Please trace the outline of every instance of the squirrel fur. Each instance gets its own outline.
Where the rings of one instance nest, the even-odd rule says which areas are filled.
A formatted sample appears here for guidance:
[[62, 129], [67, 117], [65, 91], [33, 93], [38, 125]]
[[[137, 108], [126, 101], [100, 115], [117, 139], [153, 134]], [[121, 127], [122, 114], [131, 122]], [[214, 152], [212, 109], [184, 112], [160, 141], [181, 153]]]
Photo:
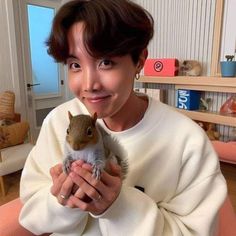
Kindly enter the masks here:
[[93, 176], [97, 179], [99, 179], [102, 171], [106, 169], [106, 165], [108, 161], [114, 161], [120, 165], [122, 173], [122, 178], [125, 178], [126, 173], [127, 175], [128, 167], [127, 160], [121, 158], [114, 154], [111, 150], [106, 144], [105, 140], [108, 135], [96, 122], [97, 118], [96, 112], [93, 116], [82, 114], [74, 116], [68, 111], [69, 119], [69, 125], [67, 131], [65, 149], [65, 158], [63, 164], [63, 170], [67, 175], [70, 171], [70, 167], [72, 162], [76, 160], [83, 160], [93, 166]]

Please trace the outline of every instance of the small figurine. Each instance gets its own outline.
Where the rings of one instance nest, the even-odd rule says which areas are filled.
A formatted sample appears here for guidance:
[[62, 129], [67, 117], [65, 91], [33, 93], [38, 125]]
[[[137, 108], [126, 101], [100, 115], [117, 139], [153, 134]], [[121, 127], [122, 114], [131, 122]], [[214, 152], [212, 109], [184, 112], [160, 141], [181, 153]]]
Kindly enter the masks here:
[[211, 141], [214, 140], [219, 140], [220, 136], [219, 132], [216, 129], [216, 127], [214, 123], [205, 122], [201, 121], [196, 121], [201, 128], [205, 131], [208, 137]]
[[101, 172], [106, 166], [107, 161], [115, 161], [121, 166], [122, 174], [123, 179], [126, 174], [128, 169], [128, 165], [126, 160], [122, 159], [116, 155], [106, 146], [106, 142], [104, 141], [104, 137], [109, 135], [105, 133], [105, 131], [96, 123], [97, 117], [96, 112], [93, 117], [83, 114], [78, 115], [74, 116], [69, 112], [68, 113], [70, 122], [67, 130], [66, 141], [65, 149], [66, 155], [65, 159], [63, 163], [63, 170], [67, 175], [70, 171], [70, 167], [72, 162], [80, 159], [85, 161], [93, 166], [93, 175], [96, 179], [100, 179]]
[[201, 98], [200, 97], [200, 101], [199, 110], [205, 111], [209, 111], [210, 107], [212, 103], [212, 99], [210, 98], [205, 99]]
[[200, 63], [198, 61], [194, 60], [184, 60], [181, 66], [180, 67], [180, 74], [186, 76], [200, 76], [202, 72], [202, 67]]
[[215, 124], [211, 123], [210, 124], [209, 122], [208, 127], [206, 131], [206, 133], [208, 137], [211, 141], [214, 140], [219, 140], [220, 136], [219, 132], [217, 131], [216, 130]]

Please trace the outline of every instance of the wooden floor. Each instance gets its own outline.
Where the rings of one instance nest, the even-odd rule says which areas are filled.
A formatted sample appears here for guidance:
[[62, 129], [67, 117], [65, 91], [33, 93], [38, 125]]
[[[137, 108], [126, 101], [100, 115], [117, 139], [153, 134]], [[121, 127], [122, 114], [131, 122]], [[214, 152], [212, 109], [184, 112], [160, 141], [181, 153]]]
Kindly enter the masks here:
[[3, 197], [1, 191], [0, 194], [0, 205], [1, 205], [14, 199], [18, 197], [19, 195], [19, 182], [21, 174], [21, 171], [19, 171], [12, 174], [5, 176], [4, 177], [4, 184], [7, 192], [5, 197]]
[[[221, 166], [222, 172], [226, 179], [228, 187], [229, 196], [233, 205], [233, 206], [236, 213], [236, 165], [225, 163], [221, 163]], [[19, 182], [21, 174], [21, 172], [20, 171], [13, 174], [6, 176], [4, 180], [7, 187], [7, 194], [4, 198], [1, 192], [0, 199], [0, 205], [1, 205], [5, 203], [18, 197], [19, 195]]]

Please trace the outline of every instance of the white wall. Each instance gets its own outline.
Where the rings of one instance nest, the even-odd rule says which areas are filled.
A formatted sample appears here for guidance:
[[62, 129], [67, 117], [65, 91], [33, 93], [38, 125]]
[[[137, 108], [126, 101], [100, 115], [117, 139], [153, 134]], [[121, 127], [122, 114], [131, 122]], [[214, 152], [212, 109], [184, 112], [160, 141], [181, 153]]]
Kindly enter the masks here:
[[235, 27], [236, 21], [236, 0], [225, 0], [224, 19], [223, 23], [222, 36], [221, 55], [221, 60], [225, 60], [225, 55], [235, 55], [236, 58], [236, 25]]
[[15, 92], [16, 97], [15, 110], [21, 113], [23, 118], [25, 113], [24, 86], [23, 78], [20, 75], [20, 69], [18, 63], [17, 48], [16, 44], [15, 29], [14, 19], [13, 2], [15, 0], [1, 0], [0, 3], [0, 62], [0, 92], [7, 90], [11, 90]]

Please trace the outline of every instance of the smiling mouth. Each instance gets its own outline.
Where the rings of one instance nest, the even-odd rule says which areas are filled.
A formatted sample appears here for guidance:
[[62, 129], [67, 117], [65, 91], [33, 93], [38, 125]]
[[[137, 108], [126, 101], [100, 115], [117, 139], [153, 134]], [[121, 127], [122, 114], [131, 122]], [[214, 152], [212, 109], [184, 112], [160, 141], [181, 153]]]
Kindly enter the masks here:
[[83, 97], [84, 100], [85, 98], [88, 102], [93, 103], [103, 102], [105, 100], [111, 97], [111, 95], [107, 95], [105, 96], [101, 96], [87, 97]]

